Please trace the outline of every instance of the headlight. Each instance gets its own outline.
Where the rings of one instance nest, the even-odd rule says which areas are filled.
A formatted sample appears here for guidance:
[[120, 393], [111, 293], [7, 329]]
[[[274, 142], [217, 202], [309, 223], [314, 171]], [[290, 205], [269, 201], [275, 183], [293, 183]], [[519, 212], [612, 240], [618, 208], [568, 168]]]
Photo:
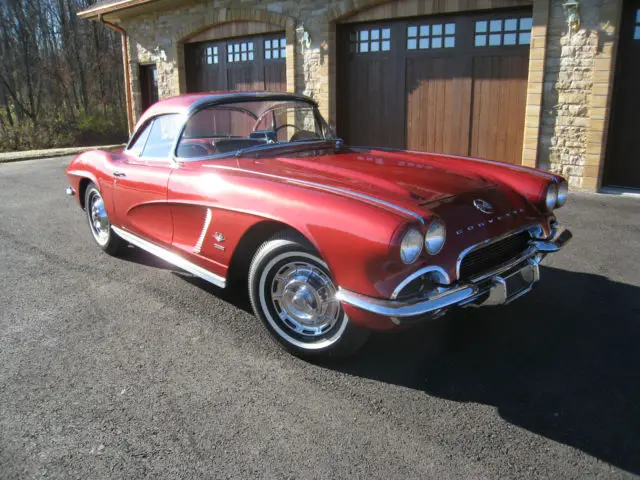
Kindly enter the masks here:
[[430, 255], [434, 255], [440, 252], [445, 242], [446, 238], [446, 229], [444, 224], [439, 220], [434, 220], [429, 226], [425, 239], [425, 246], [427, 251]]
[[402, 262], [406, 264], [410, 264], [414, 263], [422, 252], [423, 244], [423, 235], [419, 230], [411, 228], [404, 236], [401, 243], [400, 252]]
[[556, 206], [558, 198], [558, 190], [556, 184], [552, 182], [549, 186], [546, 192], [545, 204], [548, 211], [552, 211]]
[[558, 188], [557, 199], [557, 208], [558, 208], [562, 206], [566, 203], [568, 195], [568, 183], [564, 181], [563, 181], [559, 184]]

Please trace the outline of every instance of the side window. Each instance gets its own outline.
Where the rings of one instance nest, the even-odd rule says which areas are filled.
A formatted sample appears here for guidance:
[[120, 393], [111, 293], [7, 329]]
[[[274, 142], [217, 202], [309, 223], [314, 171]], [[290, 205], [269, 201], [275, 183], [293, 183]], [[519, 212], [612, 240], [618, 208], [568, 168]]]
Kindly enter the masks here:
[[180, 120], [181, 116], [177, 114], [169, 114], [161, 116], [155, 118], [151, 126], [146, 143], [142, 152], [141, 157], [154, 158], [167, 158], [169, 155], [180, 126]]
[[147, 140], [149, 136], [150, 131], [152, 122], [147, 122], [128, 149], [128, 153], [129, 152], [136, 156], [140, 156]]

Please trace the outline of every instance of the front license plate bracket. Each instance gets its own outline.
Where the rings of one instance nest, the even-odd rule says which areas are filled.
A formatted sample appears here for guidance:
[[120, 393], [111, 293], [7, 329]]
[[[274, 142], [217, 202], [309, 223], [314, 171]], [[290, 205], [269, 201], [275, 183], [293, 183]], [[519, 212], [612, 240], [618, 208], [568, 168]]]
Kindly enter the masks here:
[[520, 269], [506, 276], [497, 276], [492, 279], [488, 297], [482, 304], [482, 306], [487, 306], [507, 304], [527, 293], [531, 290], [534, 283], [539, 280], [539, 268], [538, 264], [532, 262]]

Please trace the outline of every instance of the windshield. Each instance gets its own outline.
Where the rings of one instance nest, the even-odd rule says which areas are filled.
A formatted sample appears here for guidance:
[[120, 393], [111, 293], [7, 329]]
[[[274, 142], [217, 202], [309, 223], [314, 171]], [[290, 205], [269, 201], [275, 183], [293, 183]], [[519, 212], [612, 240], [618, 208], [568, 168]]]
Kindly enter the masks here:
[[249, 150], [253, 151], [276, 146], [284, 146], [300, 142], [319, 140], [333, 140], [326, 123], [322, 118], [314, 105], [300, 100], [261, 100], [227, 103], [205, 107], [190, 117], [186, 124], [177, 149], [177, 156], [184, 159], [236, 155]]

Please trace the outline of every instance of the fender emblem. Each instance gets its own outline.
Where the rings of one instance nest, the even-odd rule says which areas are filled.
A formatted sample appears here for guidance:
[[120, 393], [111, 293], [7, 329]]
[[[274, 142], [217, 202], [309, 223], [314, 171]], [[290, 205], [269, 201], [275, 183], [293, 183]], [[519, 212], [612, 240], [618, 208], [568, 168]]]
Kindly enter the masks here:
[[474, 207], [483, 213], [488, 214], [492, 214], [494, 210], [492, 205], [488, 202], [486, 200], [480, 199], [475, 199], [473, 202]]
[[225, 241], [225, 238], [223, 234], [219, 232], [217, 232], [214, 234], [214, 238], [217, 242], [221, 243]]

